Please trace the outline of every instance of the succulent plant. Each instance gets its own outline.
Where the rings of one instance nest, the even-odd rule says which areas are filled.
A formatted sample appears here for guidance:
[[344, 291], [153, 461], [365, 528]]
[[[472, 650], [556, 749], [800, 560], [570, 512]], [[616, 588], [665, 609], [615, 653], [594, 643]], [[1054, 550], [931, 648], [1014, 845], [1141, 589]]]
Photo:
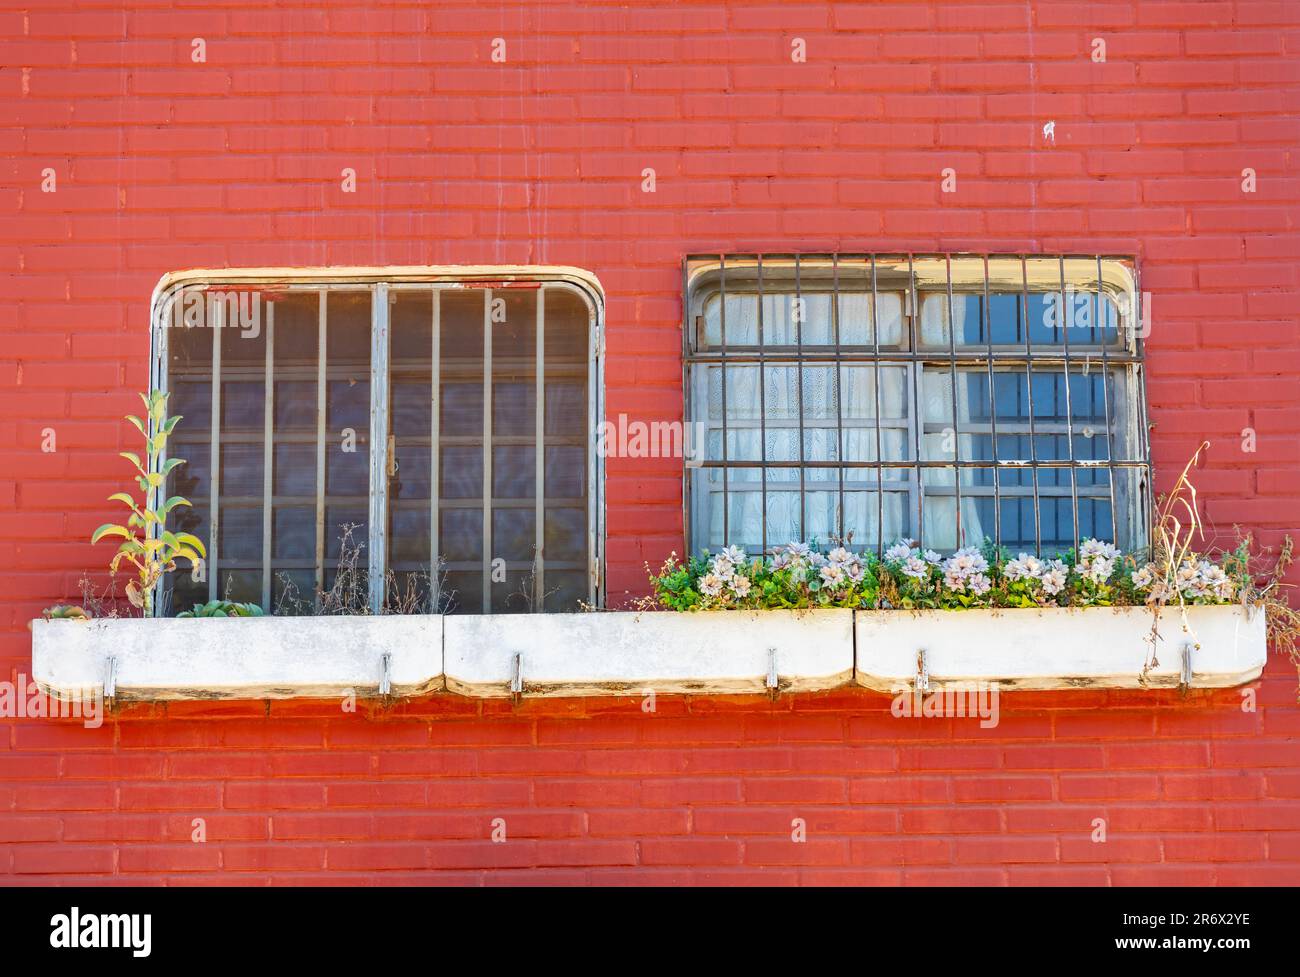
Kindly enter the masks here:
[[242, 603], [223, 600], [215, 600], [202, 604], [195, 604], [193, 609], [176, 614], [178, 618], [223, 617], [251, 617], [264, 616], [264, 610], [258, 605], [251, 602]]

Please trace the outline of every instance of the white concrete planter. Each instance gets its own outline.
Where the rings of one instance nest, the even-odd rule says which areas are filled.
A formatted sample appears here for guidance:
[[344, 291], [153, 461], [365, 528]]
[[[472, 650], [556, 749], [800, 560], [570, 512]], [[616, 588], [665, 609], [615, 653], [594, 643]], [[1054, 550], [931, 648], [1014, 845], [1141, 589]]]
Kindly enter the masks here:
[[1020, 689], [1175, 687], [1183, 680], [1183, 646], [1192, 642], [1187, 683], [1194, 687], [1226, 687], [1257, 678], [1266, 660], [1265, 626], [1263, 613], [1235, 606], [1189, 608], [1185, 622], [1177, 608], [1162, 611], [1154, 665], [1151, 653], [1152, 612], [1142, 609], [1084, 609], [939, 611], [608, 612], [548, 615], [324, 617], [36, 621], [33, 626], [33, 677], [44, 690], [63, 699], [94, 695], [113, 677], [114, 693], [121, 699], [248, 699], [377, 695], [383, 686], [386, 654], [388, 692], [397, 696], [445, 690], [475, 697], [614, 695], [626, 694], [807, 692], [854, 683], [889, 693], [914, 686], [921, 651], [930, 689], [980, 683]]
[[[808, 691], [832, 688], [851, 682], [853, 671], [852, 612], [847, 610], [718, 612], [611, 612], [534, 615], [449, 616], [445, 625], [445, 671], [448, 690], [474, 696], [503, 696], [512, 694], [512, 683], [522, 694], [548, 696], [659, 693], [750, 693], [768, 690], [770, 674], [780, 691]], [[519, 656], [518, 680], [514, 657]]]
[[442, 687], [442, 618], [437, 616], [337, 617], [43, 620], [33, 622], [33, 677], [44, 690], [61, 698], [80, 697], [103, 688], [109, 674], [109, 658], [114, 658], [115, 693], [121, 699], [247, 699], [376, 695], [381, 684], [384, 653], [389, 653], [389, 679], [392, 694], [416, 694]]
[[919, 653], [923, 651], [931, 690], [975, 683], [994, 684], [1003, 689], [1029, 689], [1177, 687], [1183, 680], [1183, 646], [1190, 644], [1189, 687], [1229, 687], [1258, 678], [1266, 661], [1265, 615], [1261, 610], [1232, 606], [1187, 607], [1186, 618], [1178, 608], [1165, 608], [1159, 615], [1157, 643], [1152, 644], [1153, 612], [1143, 608], [1081, 608], [859, 612], [856, 617], [856, 684], [891, 693], [912, 687], [917, 679]]

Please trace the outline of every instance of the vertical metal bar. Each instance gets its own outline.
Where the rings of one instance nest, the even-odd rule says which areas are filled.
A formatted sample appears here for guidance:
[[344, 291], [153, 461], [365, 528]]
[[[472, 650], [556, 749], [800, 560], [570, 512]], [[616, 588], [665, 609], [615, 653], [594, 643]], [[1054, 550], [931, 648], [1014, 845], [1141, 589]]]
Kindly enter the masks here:
[[216, 600], [218, 596], [220, 513], [220, 436], [222, 403], [221, 380], [221, 337], [224, 324], [224, 303], [218, 303], [209, 318], [213, 334], [210, 448], [210, 539], [207, 553], [208, 601]]
[[759, 423], [760, 445], [761, 522], [761, 534], [760, 553], [767, 553], [767, 509], [766, 428], [765, 386], [766, 377], [763, 302], [764, 297], [762, 253], [757, 256], [757, 287], [758, 293], [757, 316], [757, 332], [759, 355], [759, 386], [760, 414]]
[[839, 269], [838, 265], [839, 253], [832, 255], [832, 324], [835, 355], [835, 386], [834, 391], [836, 406], [836, 456], [840, 463], [837, 467], [838, 471], [838, 515], [837, 526], [840, 539], [845, 538], [845, 509], [844, 462], [846, 454], [845, 449], [842, 410], [842, 395], [843, 391], [842, 376], [842, 344], [840, 316]]
[[274, 422], [274, 302], [266, 302], [267, 318], [265, 336], [264, 397], [263, 494], [262, 575], [261, 602], [264, 609], [269, 613], [271, 609], [272, 584], [271, 573], [273, 514]]
[[795, 275], [796, 307], [799, 311], [799, 317], [795, 323], [796, 329], [797, 361], [796, 371], [798, 423], [799, 493], [799, 541], [803, 542], [807, 540], [806, 519], [805, 448], [805, 421], [804, 416], [802, 323], [805, 313], [802, 300], [800, 256], [795, 254]]
[[1041, 520], [1039, 490], [1039, 478], [1036, 451], [1035, 416], [1033, 397], [1032, 370], [1032, 352], [1031, 331], [1029, 321], [1029, 297], [1027, 277], [1027, 258], [1021, 254], [1020, 259], [1022, 274], [1021, 306], [1023, 311], [1026, 373], [1027, 385], [1029, 432], [1033, 500], [1033, 514], [1035, 530], [1035, 554], [1041, 558], [1042, 550]]
[[1145, 544], [1149, 546], [1154, 516], [1152, 501], [1154, 471], [1150, 448], [1150, 429], [1147, 417], [1147, 408], [1145, 392], [1144, 336], [1148, 331], [1143, 319], [1143, 310], [1140, 267], [1134, 264], [1134, 303], [1131, 315], [1134, 326], [1133, 351], [1139, 362], [1129, 367], [1130, 380], [1134, 387], [1134, 398], [1137, 404], [1136, 433], [1137, 449], [1144, 464], [1145, 482], [1142, 493], [1141, 531], [1146, 535]]
[[545, 288], [538, 288], [536, 300], [536, 365], [535, 388], [535, 544], [533, 591], [533, 610], [541, 612], [545, 593], [544, 583], [545, 447], [545, 361], [544, 345], [545, 325]]
[[[1102, 317], [1105, 311], [1102, 261], [1099, 255], [1096, 260], [1097, 272], [1096, 314], [1094, 318], [1094, 329], [1100, 326], [1100, 339], [1102, 347], [1102, 386], [1107, 458], [1107, 470], [1111, 504], [1112, 542], [1116, 547], [1120, 545], [1116, 498], [1114, 456], [1114, 445], [1112, 433], [1112, 418], [1110, 406], [1110, 379], [1107, 348], [1108, 343]], [[1119, 336], [1119, 320], [1116, 316], [1116, 335]]]
[[484, 367], [483, 390], [483, 522], [482, 613], [491, 612], [492, 519], [492, 385], [492, 289], [484, 288]]
[[961, 462], [959, 423], [958, 392], [958, 374], [956, 368], [955, 336], [956, 328], [953, 304], [953, 287], [951, 270], [951, 254], [947, 254], [945, 260], [946, 290], [950, 346], [949, 355], [953, 432], [954, 443], [953, 450], [953, 469], [955, 496], [955, 537], [956, 549], [963, 545], [962, 534]]
[[389, 380], [389, 287], [387, 283], [377, 283], [372, 294], [370, 451], [369, 514], [369, 588], [370, 608], [373, 615], [382, 613], [385, 598], [388, 476]]
[[324, 588], [326, 449], [327, 395], [327, 289], [321, 289], [318, 294], [317, 415], [316, 462], [315, 563], [315, 592], [313, 602], [315, 609], [319, 612], [321, 592]]
[[430, 610], [436, 614], [440, 608], [440, 444], [440, 345], [441, 289], [433, 288], [431, 296], [431, 396], [430, 465]]
[[[913, 403], [912, 424], [915, 468], [914, 473], [917, 503], [917, 544], [924, 547], [924, 485], [922, 479], [921, 450], [921, 429], [923, 422], [920, 411], [920, 390], [924, 370], [923, 363], [915, 361], [911, 370], [912, 397]], [[909, 286], [912, 314], [908, 317], [909, 339], [911, 349], [915, 355], [919, 350], [919, 333], [920, 305], [916, 287], [914, 256], [910, 251], [908, 255]]]
[[721, 392], [722, 450], [722, 515], [723, 523], [722, 542], [724, 547], [730, 545], [728, 484], [729, 480], [728, 451], [728, 430], [727, 375], [728, 369], [726, 364], [727, 348], [726, 319], [726, 255], [720, 255], [719, 275], [720, 291], [720, 335], [721, 349], [720, 354]]
[[[684, 255], [681, 264], [682, 326], [682, 386], [683, 398], [682, 411], [684, 452], [691, 433], [698, 429], [695, 421], [697, 408], [693, 389], [697, 379], [696, 365], [692, 361], [692, 353], [699, 345], [698, 327], [689, 286], [690, 258]], [[697, 521], [694, 517], [698, 509], [699, 473], [690, 463], [690, 454], [683, 458], [681, 483], [684, 549], [688, 559], [692, 548], [692, 535], [697, 529]], [[608, 439], [599, 437], [597, 432], [608, 429], [596, 427], [593, 422], [592, 431], [593, 440], [605, 449], [590, 453], [600, 462], [609, 449]], [[595, 493], [596, 480], [589, 480], [590, 492]], [[704, 446], [694, 446], [689, 450], [697, 452]], [[594, 352], [589, 339], [589, 352]], [[695, 461], [701, 460], [697, 453]], [[595, 361], [594, 354], [589, 360]]]
[[[603, 607], [606, 575], [604, 569], [606, 525], [604, 487], [605, 459], [599, 452], [588, 452], [588, 470], [587, 493], [589, 540], [589, 600], [593, 607]], [[602, 301], [594, 297], [588, 303], [588, 438], [594, 440], [604, 417], [604, 350], [605, 344]]]
[[995, 390], [995, 374], [993, 367], [992, 323], [988, 255], [983, 256], [984, 285], [982, 326], [984, 330], [987, 344], [991, 442], [990, 456], [993, 461], [995, 533], [995, 545], [1000, 548], [1002, 544], [1000, 493], [999, 445], [996, 424], [997, 404]]
[[1080, 536], [1077, 484], [1077, 468], [1073, 440], [1073, 423], [1070, 384], [1070, 361], [1069, 324], [1066, 320], [1066, 305], [1064, 255], [1059, 255], [1058, 260], [1061, 304], [1058, 319], [1058, 324], [1062, 330], [1064, 359], [1065, 401], [1067, 420], [1067, 443], [1070, 477], [1073, 527], [1074, 549], [1077, 558]]
[[875, 252], [870, 255], [871, 267], [871, 325], [873, 341], [874, 393], [874, 404], [877, 465], [876, 474], [877, 499], [878, 503], [877, 556], [883, 558], [884, 549], [883, 544], [884, 535], [883, 514], [884, 481], [880, 358], [880, 326], [878, 302], [877, 260]]
[[[151, 318], [159, 310], [161, 318], [150, 320], [150, 335], [151, 343], [149, 391], [169, 395], [168, 372], [169, 341], [168, 322], [175, 312], [165, 311], [169, 308], [165, 298], [160, 310], [151, 309]], [[151, 601], [151, 616], [164, 616], [168, 606], [174, 604], [175, 576], [176, 571], [169, 575], [161, 576], [152, 588]], [[150, 464], [150, 472], [160, 472], [167, 462], [170, 453], [165, 445], [158, 453], [157, 464]], [[146, 528], [147, 539], [158, 539], [161, 527], [152, 524]], [[147, 501], [153, 502], [155, 490], [164, 500], [167, 496], [164, 486], [147, 493]], [[156, 433], [151, 414], [144, 419], [150, 436]], [[164, 598], [168, 598], [168, 605], [164, 605]]]

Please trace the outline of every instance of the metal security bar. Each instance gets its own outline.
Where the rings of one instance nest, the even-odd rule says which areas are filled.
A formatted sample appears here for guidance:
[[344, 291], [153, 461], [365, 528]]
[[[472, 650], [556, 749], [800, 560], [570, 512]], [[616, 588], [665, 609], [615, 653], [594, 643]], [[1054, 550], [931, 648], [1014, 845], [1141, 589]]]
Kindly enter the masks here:
[[[153, 385], [173, 393], [172, 412], [198, 415], [172, 439], [172, 454], [192, 462], [177, 471], [193, 484], [170, 487], [197, 503], [181, 515], [209, 546], [201, 594], [186, 574], [173, 574], [160, 589], [162, 613], [219, 597], [258, 601], [270, 610], [280, 601], [280, 576], [294, 574], [310, 604], [310, 590], [328, 589], [339, 518], [364, 523], [363, 585], [371, 613], [387, 611], [393, 577], [428, 567], [437, 607], [438, 566], [475, 578], [453, 608], [464, 612], [575, 609], [577, 600], [599, 605], [602, 460], [591, 453], [599, 408], [601, 299], [594, 282], [566, 274], [426, 275], [397, 269], [365, 278], [305, 274], [302, 280], [237, 274], [183, 281], [154, 297]], [[445, 386], [472, 379], [481, 392], [481, 430], [450, 432], [443, 427]], [[265, 322], [244, 343], [219, 296], [228, 292], [265, 305]], [[454, 449], [481, 452], [480, 481], [474, 495], [444, 496], [443, 481], [468, 474], [446, 457]], [[500, 325], [494, 299], [536, 295], [524, 322]], [[410, 314], [398, 321], [394, 311], [405, 296], [423, 302], [422, 337], [413, 335]], [[499, 522], [527, 553], [496, 560], [493, 541]], [[447, 317], [447, 295], [462, 296], [478, 305], [477, 321]], [[201, 319], [178, 332], [187, 293], [197, 293]], [[515, 404], [525, 388], [536, 414], [521, 432]], [[412, 433], [410, 408], [424, 384], [424, 427]], [[449, 531], [443, 520], [473, 511], [477, 525], [469, 530], [461, 517]], [[473, 561], [444, 557], [448, 549], [476, 549]], [[279, 303], [290, 307], [288, 325], [275, 322]], [[357, 470], [346, 469], [347, 451], [355, 443]], [[506, 582], [520, 591], [518, 603], [501, 587]], [[411, 514], [422, 510], [423, 524], [412, 530]], [[404, 414], [393, 399], [401, 384]], [[401, 468], [402, 453], [416, 460]], [[534, 334], [518, 339], [510, 328]], [[500, 581], [498, 564], [512, 576]], [[505, 478], [501, 498], [493, 486]]]
[[1151, 472], [1146, 426], [1142, 336], [1135, 263], [1129, 258], [1093, 255], [837, 254], [722, 254], [689, 256], [684, 263], [684, 347], [687, 417], [705, 430], [704, 458], [686, 471], [685, 516], [691, 550], [735, 544], [766, 552], [790, 540], [836, 539], [879, 552], [901, 536], [942, 551], [991, 540], [1050, 556], [1094, 535], [1133, 549], [1145, 545], [1149, 525]]

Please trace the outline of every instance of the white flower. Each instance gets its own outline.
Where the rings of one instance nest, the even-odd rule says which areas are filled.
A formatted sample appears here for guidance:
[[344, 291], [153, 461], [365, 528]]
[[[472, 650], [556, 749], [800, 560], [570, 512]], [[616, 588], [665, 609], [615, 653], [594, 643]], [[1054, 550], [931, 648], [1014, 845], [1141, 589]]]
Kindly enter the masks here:
[[910, 539], [903, 539], [898, 542], [886, 550], [884, 560], [892, 562], [902, 562], [906, 561], [913, 556], [913, 545], [914, 541]]
[[733, 592], [738, 598], [743, 598], [747, 596], [751, 589], [751, 582], [749, 578], [739, 574], [735, 574], [731, 580], [730, 585]]
[[1152, 563], [1132, 572], [1131, 577], [1132, 583], [1135, 589], [1142, 590], [1146, 589], [1151, 586], [1155, 579]]
[[939, 566], [943, 561], [941, 554], [933, 550], [926, 550], [923, 555], [926, 562], [935, 566]]
[[1202, 575], [1201, 565], [1186, 560], [1180, 567], [1176, 574], [1176, 587], [1186, 597], [1194, 599], [1205, 596], [1207, 591]]
[[1008, 580], [1032, 580], [1037, 581], [1040, 577], [1043, 570], [1043, 565], [1041, 561], [1032, 555], [1022, 552], [1013, 560], [1007, 562], [1003, 571]]
[[833, 564], [843, 564], [849, 562], [854, 559], [854, 555], [842, 547], [836, 547], [827, 554], [827, 559]]
[[778, 548], [775, 552], [775, 557], [772, 565], [774, 569], [782, 569], [786, 567], [799, 567], [809, 562], [810, 549], [806, 544], [791, 542], [784, 548]]
[[1206, 584], [1213, 592], [1215, 597], [1222, 600], [1229, 600], [1233, 598], [1235, 591], [1235, 582], [1227, 576], [1223, 569], [1217, 566], [1210, 565], [1207, 570], [1203, 572], [1203, 578]]
[[739, 566], [745, 564], [747, 556], [744, 550], [736, 546], [732, 545], [725, 548], [720, 556], [723, 557], [735, 566]]
[[988, 569], [987, 559], [975, 547], [967, 547], [958, 550], [943, 565], [945, 586], [955, 591], [963, 592], [966, 588], [970, 578], [976, 575], [984, 575]]
[[707, 597], [716, 597], [721, 595], [724, 584], [724, 580], [715, 574], [711, 573], [700, 578], [699, 584], [701, 593]]
[[825, 584], [832, 587], [836, 587], [842, 584], [844, 580], [844, 572], [840, 565], [835, 563], [829, 563], [820, 569], [820, 577]]
[[1053, 596], [1059, 593], [1065, 588], [1067, 580], [1067, 569], [1062, 560], [1050, 560], [1046, 565], [1041, 577], [1044, 592], [1048, 595]]
[[1086, 564], [1081, 564], [1083, 576], [1094, 583], [1100, 585], [1107, 582], [1113, 573], [1115, 564], [1114, 559], [1101, 556], [1095, 556]]
[[1081, 542], [1079, 554], [1081, 562], [1089, 562], [1095, 558], [1100, 558], [1113, 561], [1119, 558], [1121, 554], [1120, 550], [1111, 544], [1089, 537]]
[[930, 566], [923, 560], [916, 556], [910, 556], [905, 561], [901, 569], [903, 574], [919, 581], [927, 579], [930, 572]]
[[711, 564], [711, 569], [714, 574], [724, 581], [729, 581], [735, 573], [735, 565], [727, 557], [725, 553], [719, 555], [714, 558]]
[[983, 573], [974, 573], [969, 578], [967, 582], [971, 592], [977, 595], [982, 595], [988, 592], [991, 587], [991, 580]]
[[1229, 599], [1233, 596], [1234, 586], [1233, 582], [1226, 574], [1222, 568], [1204, 560], [1199, 567], [1200, 578], [1203, 587], [1217, 598], [1222, 599]]

